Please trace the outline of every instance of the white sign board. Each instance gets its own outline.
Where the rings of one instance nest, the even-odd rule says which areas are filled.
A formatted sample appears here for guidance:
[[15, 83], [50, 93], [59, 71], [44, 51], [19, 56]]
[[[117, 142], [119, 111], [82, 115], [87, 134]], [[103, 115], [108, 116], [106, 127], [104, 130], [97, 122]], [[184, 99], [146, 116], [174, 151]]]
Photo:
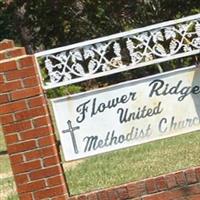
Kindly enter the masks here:
[[65, 159], [67, 161], [78, 159], [132, 146], [143, 143], [182, 134], [200, 129], [200, 69], [193, 67], [189, 68], [152, 76], [138, 80], [130, 81], [106, 88], [80, 94], [52, 100], [53, 110], [54, 110], [57, 127], [59, 132]]

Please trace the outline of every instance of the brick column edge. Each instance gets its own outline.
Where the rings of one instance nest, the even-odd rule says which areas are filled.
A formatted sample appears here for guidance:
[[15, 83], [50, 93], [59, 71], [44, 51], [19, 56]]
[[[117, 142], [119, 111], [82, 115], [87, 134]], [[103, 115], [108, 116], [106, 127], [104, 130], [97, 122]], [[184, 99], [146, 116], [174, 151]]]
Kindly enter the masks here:
[[20, 200], [31, 200], [52, 199], [56, 199], [57, 197], [67, 199], [69, 195], [61, 163], [60, 157], [50, 116], [45, 96], [41, 86], [36, 65], [35, 57], [31, 55], [27, 55], [24, 48], [14, 46], [14, 42], [10, 40], [3, 40], [0, 44], [0, 123], [1, 123], [14, 176]]

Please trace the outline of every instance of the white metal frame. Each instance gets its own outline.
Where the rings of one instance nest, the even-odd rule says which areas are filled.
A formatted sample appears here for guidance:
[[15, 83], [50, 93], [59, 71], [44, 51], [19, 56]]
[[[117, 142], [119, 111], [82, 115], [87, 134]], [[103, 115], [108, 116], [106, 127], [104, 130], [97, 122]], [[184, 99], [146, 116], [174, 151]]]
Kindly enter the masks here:
[[[49, 50], [34, 54], [37, 59], [42, 59], [48, 73], [51, 82], [47, 83], [43, 83], [43, 89], [50, 89], [83, 81], [133, 69], [168, 61], [184, 57], [195, 55], [200, 53], [200, 14], [195, 15], [179, 19], [161, 23], [145, 27], [100, 38]], [[124, 61], [122, 50], [125, 46], [128, 61]], [[42, 76], [40, 72], [40, 77], [42, 81]], [[38, 68], [40, 69], [39, 63]]]

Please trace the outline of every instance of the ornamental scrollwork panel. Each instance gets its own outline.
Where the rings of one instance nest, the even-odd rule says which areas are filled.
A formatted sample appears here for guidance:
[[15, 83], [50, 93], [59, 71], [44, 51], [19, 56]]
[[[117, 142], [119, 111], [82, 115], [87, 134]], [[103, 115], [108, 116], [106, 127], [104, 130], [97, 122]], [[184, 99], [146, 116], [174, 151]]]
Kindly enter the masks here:
[[200, 20], [193, 20], [191, 21], [166, 27], [161, 27], [148, 31], [148, 30], [136, 34], [128, 35], [123, 37], [110, 40], [74, 49], [45, 56], [43, 60], [48, 75], [47, 84], [54, 84], [67, 81], [78, 78], [91, 76], [95, 74], [120, 68], [125, 68], [130, 66], [137, 67], [137, 64], [152, 61], [161, 58], [166, 58], [181, 53], [185, 53], [200, 49]]

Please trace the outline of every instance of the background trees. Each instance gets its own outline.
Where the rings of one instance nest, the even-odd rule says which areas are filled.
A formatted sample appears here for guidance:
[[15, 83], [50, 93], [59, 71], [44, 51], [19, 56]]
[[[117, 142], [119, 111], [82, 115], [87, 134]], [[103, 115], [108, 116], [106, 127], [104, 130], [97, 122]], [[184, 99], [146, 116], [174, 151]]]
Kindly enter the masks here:
[[[36, 0], [32, 1], [20, 0], [0, 0], [0, 41], [5, 38], [12, 39], [16, 42], [25, 47], [28, 53], [32, 53], [74, 43], [120, 32], [152, 24], [163, 21], [179, 18], [193, 14], [200, 13], [200, 5], [199, 0], [141, 0]], [[93, 87], [100, 87], [103, 85], [112, 84], [118, 81], [136, 78], [155, 73], [157, 72], [157, 66], [149, 66], [148, 69], [140, 69], [133, 72], [121, 74], [117, 74], [113, 77], [103, 78], [97, 81], [95, 80], [84, 83], [81, 83], [81, 87], [72, 85], [72, 89], [61, 88], [53, 92], [49, 91], [50, 96], [58, 96], [70, 92], [75, 92], [81, 90], [87, 90]], [[165, 71], [169, 68], [174, 68], [178, 66], [182, 66], [182, 62], [173, 62], [162, 67]], [[183, 60], [184, 63], [189, 61]]]
[[25, 47], [29, 53], [37, 51], [65, 45], [81, 41], [111, 34], [144, 26], [158, 22], [181, 17], [193, 14], [200, 12], [200, 7], [199, 0], [191, 0], [187, 1], [183, 0], [120, 0], [116, 1], [112, 0], [39, 0], [32, 1], [18, 0], [0, 0], [0, 40], [6, 38], [13, 39]]

